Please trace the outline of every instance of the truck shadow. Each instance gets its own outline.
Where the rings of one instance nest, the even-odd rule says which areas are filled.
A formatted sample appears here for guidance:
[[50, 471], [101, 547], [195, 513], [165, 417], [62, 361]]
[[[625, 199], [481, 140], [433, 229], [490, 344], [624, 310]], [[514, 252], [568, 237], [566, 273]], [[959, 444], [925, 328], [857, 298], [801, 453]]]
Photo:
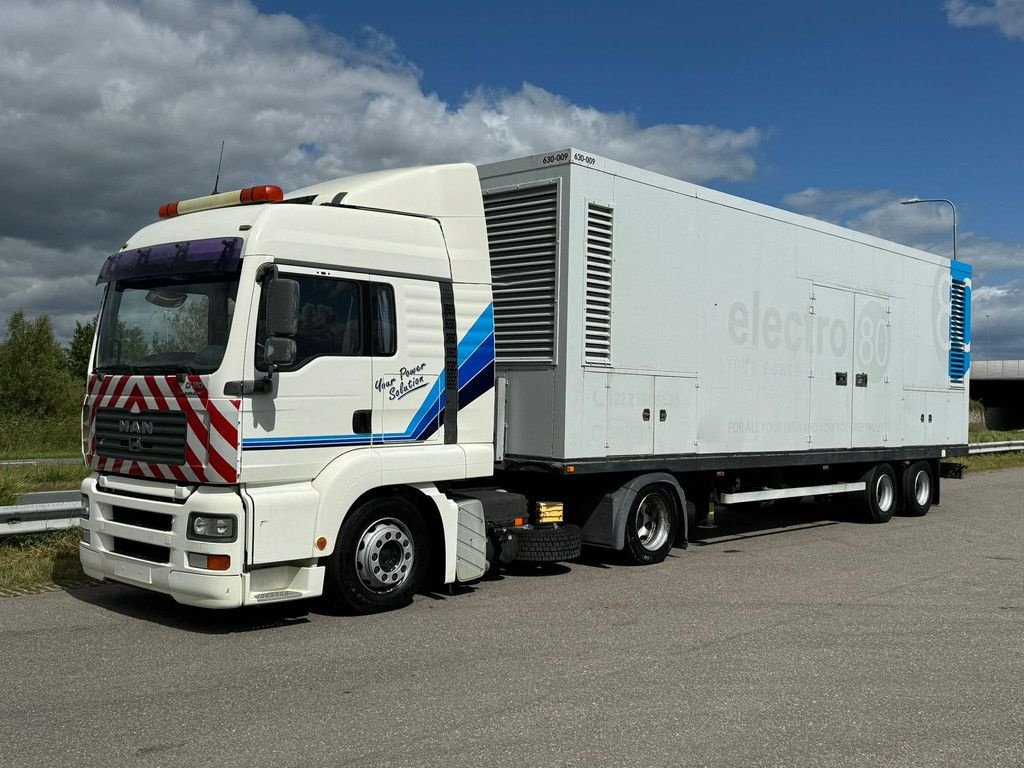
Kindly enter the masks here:
[[711, 525], [700, 523], [690, 528], [689, 542], [690, 546], [712, 546], [757, 537], [782, 535], [808, 529], [845, 524], [867, 524], [862, 511], [856, 503], [850, 500], [837, 500], [830, 502], [813, 499], [801, 501], [768, 502], [760, 505], [750, 504], [728, 508], [719, 508]]
[[178, 604], [168, 596], [122, 584], [105, 583], [84, 588], [68, 590], [68, 595], [81, 602], [131, 618], [199, 634], [220, 635], [288, 627], [297, 624], [308, 623], [312, 607], [309, 601], [299, 601], [225, 611], [200, 608]]

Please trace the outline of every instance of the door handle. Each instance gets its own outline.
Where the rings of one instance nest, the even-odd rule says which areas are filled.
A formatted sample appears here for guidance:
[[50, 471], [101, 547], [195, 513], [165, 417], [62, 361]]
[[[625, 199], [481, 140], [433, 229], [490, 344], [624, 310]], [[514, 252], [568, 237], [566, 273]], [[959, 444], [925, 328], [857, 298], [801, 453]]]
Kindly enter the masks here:
[[358, 410], [353, 413], [352, 426], [354, 434], [371, 434], [372, 430], [372, 414], [371, 410]]

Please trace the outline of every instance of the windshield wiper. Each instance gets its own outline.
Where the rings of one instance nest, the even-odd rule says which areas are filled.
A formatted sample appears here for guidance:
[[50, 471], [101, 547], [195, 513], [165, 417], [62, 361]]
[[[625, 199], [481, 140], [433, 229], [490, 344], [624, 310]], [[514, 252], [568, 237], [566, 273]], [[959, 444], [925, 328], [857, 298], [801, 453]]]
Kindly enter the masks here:
[[102, 375], [114, 374], [121, 375], [127, 374], [134, 375], [138, 374], [140, 371], [137, 367], [127, 363], [113, 365], [97, 366], [95, 372]]
[[185, 374], [201, 374], [209, 371], [202, 371], [189, 363], [169, 363], [131, 366], [134, 373], [149, 373], [172, 374], [184, 373]]

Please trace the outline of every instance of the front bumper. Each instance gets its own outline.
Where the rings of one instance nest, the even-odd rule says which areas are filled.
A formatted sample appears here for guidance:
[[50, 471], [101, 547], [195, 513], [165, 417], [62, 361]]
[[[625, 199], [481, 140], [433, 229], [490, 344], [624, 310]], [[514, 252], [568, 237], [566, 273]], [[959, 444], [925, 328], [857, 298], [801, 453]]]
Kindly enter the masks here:
[[[245, 517], [241, 498], [234, 487], [199, 486], [183, 499], [116, 492], [99, 487], [99, 475], [94, 474], [83, 481], [81, 491], [89, 500], [89, 518], [81, 520], [83, 540], [79, 548], [83, 570], [90, 577], [117, 581], [168, 594], [180, 603], [209, 608], [233, 608], [243, 605], [248, 580], [243, 572]], [[188, 519], [191, 512], [235, 516], [235, 540], [231, 542], [190, 541], [186, 535]], [[209, 555], [227, 555], [231, 562], [227, 570], [213, 571], [191, 565]], [[163, 489], [153, 484], [153, 493]]]

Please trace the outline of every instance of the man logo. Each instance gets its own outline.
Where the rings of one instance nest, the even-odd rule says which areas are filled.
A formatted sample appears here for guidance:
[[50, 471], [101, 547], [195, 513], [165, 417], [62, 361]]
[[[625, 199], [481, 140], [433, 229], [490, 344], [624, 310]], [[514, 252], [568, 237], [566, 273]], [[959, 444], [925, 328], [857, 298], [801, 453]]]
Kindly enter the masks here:
[[142, 452], [142, 442], [141, 437], [129, 437], [128, 442], [128, 450], [132, 452]]
[[153, 422], [135, 419], [119, 419], [119, 432], [123, 434], [136, 435], [153, 435]]

